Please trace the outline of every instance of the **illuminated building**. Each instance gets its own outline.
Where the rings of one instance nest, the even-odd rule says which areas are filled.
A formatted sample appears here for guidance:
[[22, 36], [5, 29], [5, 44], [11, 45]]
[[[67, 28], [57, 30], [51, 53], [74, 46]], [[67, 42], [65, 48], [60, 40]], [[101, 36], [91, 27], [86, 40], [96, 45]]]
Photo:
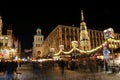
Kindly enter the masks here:
[[41, 48], [42, 44], [44, 40], [44, 37], [41, 33], [41, 29], [39, 27], [36, 31], [37, 34], [35, 35], [34, 36], [33, 49], [33, 57], [41, 58], [40, 57], [42, 56], [41, 51], [42, 51]]
[[[81, 18], [82, 22], [80, 23], [80, 27], [61, 25], [59, 25], [52, 31], [51, 32], [47, 37], [43, 43], [41, 49], [41, 54], [43, 54], [43, 56], [48, 55], [50, 53], [50, 49], [53, 48], [54, 48], [55, 52], [54, 53], [60, 52], [58, 51], [60, 50], [59, 47], [60, 45], [64, 45], [64, 51], [69, 51], [72, 47], [71, 42], [74, 41], [78, 41], [78, 48], [81, 50], [91, 50], [98, 47], [99, 46], [100, 46], [105, 42], [104, 33], [103, 31], [97, 30], [87, 29], [86, 23], [84, 21], [84, 17], [82, 12], [81, 14]], [[120, 34], [116, 33], [115, 34], [115, 39], [120, 39]], [[116, 44], [119, 46], [120, 46], [120, 44]]]
[[[21, 48], [20, 48], [21, 47], [20, 42], [13, 36], [13, 30], [12, 29], [7, 29], [7, 32], [6, 35], [5, 34], [2, 34], [2, 28], [3, 28], [2, 17], [0, 16], [0, 54], [2, 54], [2, 56], [0, 56], [0, 58], [10, 59], [12, 57], [12, 58], [15, 58], [15, 57], [20, 56], [20, 52], [21, 50], [20, 50]], [[13, 50], [13, 49], [15, 49]], [[14, 51], [14, 52], [13, 52]]]

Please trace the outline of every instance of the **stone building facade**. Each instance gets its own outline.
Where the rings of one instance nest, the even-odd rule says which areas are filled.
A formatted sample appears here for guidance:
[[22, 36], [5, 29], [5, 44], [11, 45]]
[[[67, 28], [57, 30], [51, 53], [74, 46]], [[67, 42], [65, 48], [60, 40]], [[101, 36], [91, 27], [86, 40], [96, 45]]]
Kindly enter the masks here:
[[13, 33], [13, 30], [11, 28], [7, 29], [7, 30], [6, 34], [4, 34], [2, 33], [3, 27], [2, 17], [0, 15], [0, 54], [1, 54], [0, 58], [11, 59], [11, 58], [15, 59], [17, 56], [17, 58], [20, 57], [21, 49], [21, 45], [18, 39], [17, 40]]
[[[55, 53], [59, 52], [60, 49], [59, 48], [60, 45], [64, 45], [64, 51], [69, 51], [72, 47], [71, 42], [74, 41], [78, 41], [78, 46], [80, 50], [80, 28], [71, 26], [62, 25], [58, 25], [47, 37], [43, 43], [41, 49], [42, 47], [41, 51], [42, 49], [41, 53], [45, 54], [43, 55], [48, 55], [50, 51], [51, 48], [54, 48], [55, 50], [54, 54]], [[88, 29], [88, 34], [90, 38], [90, 41], [91, 45], [90, 43], [91, 49], [97, 48], [96, 47], [101, 45], [105, 40], [104, 38], [104, 34], [103, 31]], [[120, 39], [120, 34], [116, 33], [115, 32], [115, 37], [116, 39]]]
[[[83, 11], [81, 11], [81, 20], [80, 27], [71, 26], [63, 25], [58, 25], [47, 37], [42, 44], [41, 49], [41, 54], [44, 54], [41, 56], [48, 56], [51, 52], [51, 48], [52, 50], [52, 54], [54, 54], [58, 52], [59, 52], [60, 48], [59, 47], [60, 45], [64, 45], [64, 51], [70, 51], [68, 50], [72, 49], [72, 44], [71, 46], [72, 41], [77, 41], [78, 43], [78, 48], [81, 50], [91, 50], [101, 45], [105, 42], [104, 33], [104, 31], [89, 29], [87, 29], [86, 22], [84, 20]], [[115, 39], [120, 39], [120, 34], [116, 33], [115, 34]], [[119, 43], [118, 45], [120, 45]]]
[[33, 57], [38, 58], [40, 58], [44, 55], [41, 53], [42, 49], [41, 51], [42, 44], [44, 40], [44, 36], [42, 34], [42, 30], [39, 28], [37, 28], [36, 33], [36, 35], [34, 35], [33, 50]]

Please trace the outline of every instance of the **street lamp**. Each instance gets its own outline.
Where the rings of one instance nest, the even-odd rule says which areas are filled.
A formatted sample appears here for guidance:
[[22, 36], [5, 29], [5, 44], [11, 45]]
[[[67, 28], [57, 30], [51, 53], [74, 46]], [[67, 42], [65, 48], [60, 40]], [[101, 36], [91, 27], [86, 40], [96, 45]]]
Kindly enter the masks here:
[[114, 58], [115, 60], [115, 55], [113, 51], [116, 47], [115, 43], [114, 45], [114, 40], [110, 38], [109, 40], [108, 38], [109, 45], [109, 49], [110, 47], [111, 51], [113, 62], [113, 66], [112, 71], [114, 74], [115, 68], [115, 63]]
[[72, 41], [72, 46], [74, 50], [74, 51], [73, 55], [76, 60], [77, 52], [76, 54], [76, 49], [78, 46], [78, 41]]
[[11, 49], [12, 54], [11, 55], [13, 61], [13, 57], [14, 49]]
[[49, 52], [50, 51], [50, 53], [48, 55], [48, 57], [52, 58], [53, 56], [54, 51], [55, 53], [55, 48], [50, 48]]

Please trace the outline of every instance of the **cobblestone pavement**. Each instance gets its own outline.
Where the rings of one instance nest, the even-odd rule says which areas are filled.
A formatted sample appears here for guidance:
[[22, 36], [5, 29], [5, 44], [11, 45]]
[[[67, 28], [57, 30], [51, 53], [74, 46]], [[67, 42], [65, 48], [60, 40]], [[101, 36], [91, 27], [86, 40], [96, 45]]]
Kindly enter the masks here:
[[[120, 73], [115, 74], [111, 74], [106, 72], [93, 73], [89, 73], [85, 72], [87, 73], [83, 72], [85, 73], [78, 71], [73, 71], [65, 69], [64, 74], [65, 75], [62, 75], [60, 70], [59, 67], [55, 67], [48, 70], [47, 71], [47, 67], [46, 70], [44, 70], [45, 68], [41, 70], [34, 70], [33, 72], [32, 67], [29, 66], [31, 65], [21, 65], [23, 66], [18, 68], [18, 72], [22, 73], [23, 74], [18, 74], [14, 76], [19, 80], [120, 80]], [[4, 75], [0, 75], [0, 80], [4, 80]]]

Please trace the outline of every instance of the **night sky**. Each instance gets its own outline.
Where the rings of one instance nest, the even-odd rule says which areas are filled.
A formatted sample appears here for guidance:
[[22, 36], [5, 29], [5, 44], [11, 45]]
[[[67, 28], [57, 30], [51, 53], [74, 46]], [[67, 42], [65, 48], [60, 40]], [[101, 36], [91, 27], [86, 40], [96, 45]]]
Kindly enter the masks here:
[[[30, 4], [26, 3], [22, 4], [18, 2], [15, 4], [7, 2], [4, 2], [2, 7], [0, 10], [0, 15], [2, 16], [3, 22], [3, 30], [5, 30], [7, 26], [8, 25], [12, 25], [13, 32], [16, 37], [21, 41], [22, 45], [22, 49], [29, 48], [27, 49], [32, 48], [32, 44], [35, 33], [36, 35], [36, 30], [39, 26], [42, 30], [42, 33], [45, 37], [46, 38], [49, 33], [58, 25], [60, 24], [63, 25], [70, 25], [70, 26], [74, 24], [75, 26], [79, 27], [79, 25], [81, 21], [81, 10], [83, 10], [84, 14], [85, 21], [87, 25], [87, 28], [90, 29], [103, 30], [107, 28], [112, 27], [116, 33], [120, 33], [120, 27], [119, 29], [120, 23], [120, 11], [119, 7], [117, 8], [112, 8], [114, 7], [108, 8], [103, 8], [99, 7], [102, 5], [98, 5], [94, 3], [90, 4], [93, 6], [87, 6], [87, 8], [83, 7], [83, 3], [81, 6], [77, 7], [70, 7], [70, 5], [65, 5], [68, 7], [63, 7], [63, 4], [55, 5], [52, 7], [48, 7], [51, 5], [42, 5], [42, 3], [39, 3], [35, 2], [38, 4], [33, 3]], [[57, 7], [58, 6], [60, 7]]]

